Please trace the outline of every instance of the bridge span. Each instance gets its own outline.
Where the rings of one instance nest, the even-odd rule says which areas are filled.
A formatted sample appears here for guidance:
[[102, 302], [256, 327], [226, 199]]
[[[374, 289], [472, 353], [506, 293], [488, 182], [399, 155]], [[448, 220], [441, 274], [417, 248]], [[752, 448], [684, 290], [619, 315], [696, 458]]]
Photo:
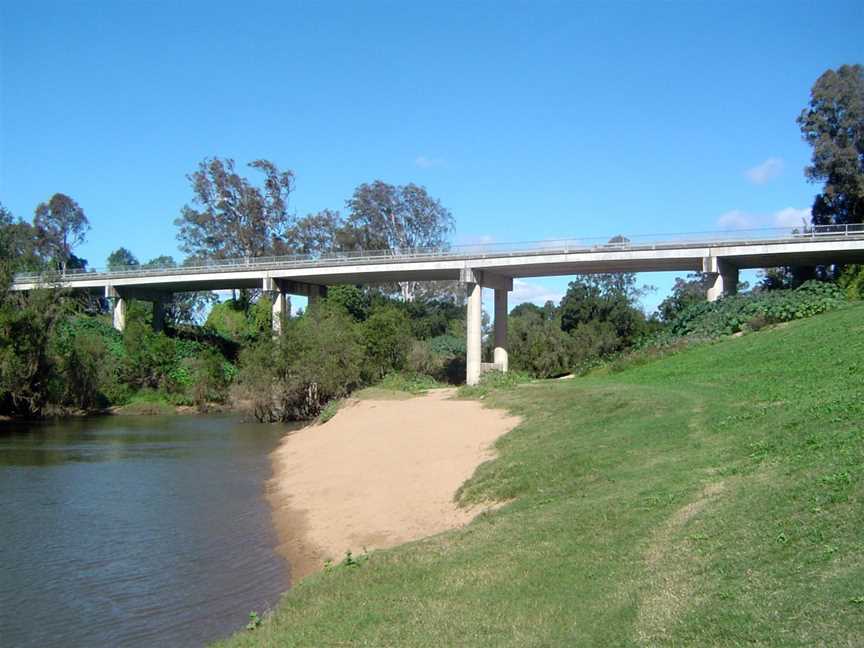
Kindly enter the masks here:
[[164, 267], [137, 266], [113, 271], [69, 272], [54, 278], [23, 274], [15, 277], [11, 290], [57, 287], [87, 291], [112, 300], [115, 328], [124, 329], [126, 301], [133, 298], [154, 303], [154, 326], [161, 328], [165, 305], [176, 292], [256, 288], [273, 294], [273, 329], [278, 334], [287, 311], [287, 295], [306, 295], [312, 305], [331, 285], [418, 281], [457, 280], [465, 286], [467, 297], [467, 383], [476, 384], [481, 375], [481, 316], [483, 287], [494, 290], [494, 347], [492, 368], [507, 371], [507, 334], [508, 294], [515, 278], [602, 273], [670, 271], [706, 272], [712, 279], [706, 295], [710, 301], [737, 290], [739, 270], [787, 265], [804, 266], [843, 263], [864, 263], [864, 225], [816, 226], [805, 231], [790, 229], [745, 230], [730, 232], [605, 239], [605, 242], [573, 239], [516, 244], [490, 244], [392, 252], [368, 251], [219, 260], [192, 266]]

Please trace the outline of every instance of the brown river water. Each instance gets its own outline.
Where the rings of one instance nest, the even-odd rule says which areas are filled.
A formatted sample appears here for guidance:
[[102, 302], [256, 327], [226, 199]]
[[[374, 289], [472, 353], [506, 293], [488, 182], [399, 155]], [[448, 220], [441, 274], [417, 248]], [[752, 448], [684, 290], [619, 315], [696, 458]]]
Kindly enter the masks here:
[[243, 628], [251, 611], [261, 612], [275, 605], [289, 585], [288, 566], [275, 551], [277, 540], [264, 490], [271, 473], [270, 454], [287, 428], [241, 422], [233, 417], [187, 417], [106, 417], [35, 424], [0, 422], [0, 646], [74, 647], [79, 646], [201, 646]]

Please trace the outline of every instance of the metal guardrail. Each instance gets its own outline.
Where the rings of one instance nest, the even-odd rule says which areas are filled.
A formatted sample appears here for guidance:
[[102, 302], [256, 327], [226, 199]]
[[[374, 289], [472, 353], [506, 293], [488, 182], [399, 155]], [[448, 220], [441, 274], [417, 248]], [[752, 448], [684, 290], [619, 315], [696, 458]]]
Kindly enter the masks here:
[[[311, 254], [210, 260], [196, 265], [153, 266], [141, 265], [109, 270], [69, 270], [57, 277], [61, 281], [70, 282], [99, 279], [131, 278], [242, 271], [380, 263], [396, 263], [444, 259], [461, 260], [618, 250], [650, 250], [731, 245], [757, 245], [767, 243], [798, 242], [802, 240], [864, 238], [864, 224], [814, 226], [806, 228], [769, 228], [713, 232], [699, 232], [674, 234], [579, 238], [507, 243], [487, 243], [428, 248], [415, 248], [403, 251], [381, 250], [361, 250]], [[31, 283], [42, 278], [41, 273], [22, 273], [15, 276], [14, 283]]]

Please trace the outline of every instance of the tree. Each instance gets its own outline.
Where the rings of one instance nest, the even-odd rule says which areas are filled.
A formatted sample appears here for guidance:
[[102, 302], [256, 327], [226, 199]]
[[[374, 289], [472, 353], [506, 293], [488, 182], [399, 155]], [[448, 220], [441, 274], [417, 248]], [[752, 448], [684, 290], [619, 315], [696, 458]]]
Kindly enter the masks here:
[[341, 246], [342, 231], [344, 224], [343, 220], [338, 211], [326, 209], [314, 214], [310, 214], [299, 220], [285, 231], [283, 246], [283, 252], [290, 254], [308, 254], [319, 255], [338, 250]]
[[120, 247], [109, 255], [106, 261], [106, 266], [109, 271], [119, 271], [141, 265], [133, 253], [124, 247]]
[[41, 245], [47, 255], [53, 258], [60, 269], [65, 272], [71, 258], [73, 249], [85, 240], [86, 233], [90, 228], [89, 222], [82, 208], [70, 197], [61, 193], [55, 193], [47, 203], [40, 203], [35, 210], [34, 225], [38, 233]]
[[[349, 214], [340, 235], [345, 249], [384, 250], [397, 254], [420, 248], [432, 248], [439, 249], [446, 246], [448, 237], [454, 226], [453, 216], [438, 200], [430, 197], [425, 188], [412, 184], [397, 187], [377, 180], [369, 184], [360, 185], [346, 204]], [[402, 282], [400, 287], [403, 298], [408, 302], [413, 299], [418, 290], [418, 282]]]
[[709, 283], [709, 276], [704, 273], [699, 272], [688, 274], [686, 278], [676, 277], [674, 286], [670, 295], [659, 304], [657, 309], [661, 320], [667, 323], [673, 320], [682, 311], [693, 304], [705, 301]]
[[43, 263], [38, 250], [38, 243], [36, 230], [29, 224], [19, 219], [16, 221], [11, 213], [0, 204], [0, 291], [5, 290], [14, 278], [15, 273], [26, 271], [38, 271], [42, 269]]
[[271, 254], [282, 246], [281, 237], [290, 223], [288, 204], [290, 194], [293, 190], [294, 174], [290, 170], [282, 172], [273, 163], [266, 160], [255, 160], [248, 165], [264, 174], [263, 187], [257, 187], [236, 172], [234, 159], [203, 159], [197, 171], [187, 176], [194, 192], [193, 206], [185, 205], [175, 223], [180, 229], [178, 236], [182, 249], [189, 254], [202, 259], [218, 259], [259, 256]]
[[817, 225], [864, 223], [864, 65], [843, 65], [836, 70], [829, 70], [822, 74], [812, 88], [809, 106], [803, 110], [797, 120], [804, 139], [813, 147], [812, 162], [804, 171], [810, 182], [824, 182], [823, 190], [814, 200], [812, 211], [813, 223]]

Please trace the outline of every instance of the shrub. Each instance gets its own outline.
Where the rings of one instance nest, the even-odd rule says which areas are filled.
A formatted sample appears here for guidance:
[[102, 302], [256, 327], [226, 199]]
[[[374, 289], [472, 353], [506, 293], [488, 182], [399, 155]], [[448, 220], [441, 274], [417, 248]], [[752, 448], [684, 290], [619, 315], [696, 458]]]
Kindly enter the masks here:
[[313, 309], [302, 317], [288, 321], [280, 338], [273, 340], [266, 338], [241, 352], [237, 383], [232, 396], [238, 407], [248, 410], [260, 421], [304, 420], [316, 417], [326, 403], [333, 399], [344, 397], [362, 382], [362, 368], [364, 364], [364, 346], [357, 326], [343, 309], [323, 302], [318, 308]]
[[410, 324], [406, 315], [401, 309], [390, 305], [383, 305], [374, 308], [363, 325], [363, 337], [367, 359], [367, 370], [370, 381], [376, 380], [391, 372], [397, 372], [403, 369], [413, 341]]
[[809, 280], [795, 290], [764, 291], [726, 297], [715, 302], [705, 302], [688, 307], [671, 323], [668, 333], [677, 338], [694, 335], [702, 337], [714, 337], [731, 334], [742, 330], [750, 322], [755, 321], [758, 326], [761, 322], [770, 323], [783, 322], [812, 316], [842, 306], [846, 299], [844, 292], [834, 284]]
[[528, 316], [510, 318], [508, 329], [509, 358], [510, 366], [514, 370], [527, 372], [537, 377], [545, 378], [564, 374], [569, 372], [575, 344], [574, 338], [562, 331], [559, 323], [554, 320], [543, 320]]
[[443, 356], [434, 352], [430, 343], [422, 340], [415, 340], [412, 344], [406, 360], [406, 369], [411, 373], [424, 375], [439, 379], [443, 377], [446, 358]]

